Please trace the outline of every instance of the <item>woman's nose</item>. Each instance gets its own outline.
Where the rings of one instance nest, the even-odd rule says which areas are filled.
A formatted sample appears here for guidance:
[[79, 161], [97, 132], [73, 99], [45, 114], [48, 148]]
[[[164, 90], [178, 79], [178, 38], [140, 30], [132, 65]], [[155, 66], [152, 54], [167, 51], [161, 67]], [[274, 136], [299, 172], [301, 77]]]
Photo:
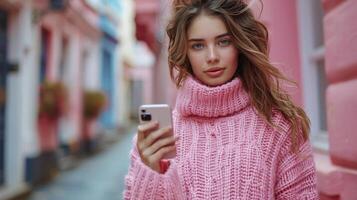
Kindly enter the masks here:
[[207, 62], [210, 63], [215, 63], [219, 61], [219, 57], [215, 47], [213, 46], [209, 46], [207, 54], [208, 54], [207, 57]]

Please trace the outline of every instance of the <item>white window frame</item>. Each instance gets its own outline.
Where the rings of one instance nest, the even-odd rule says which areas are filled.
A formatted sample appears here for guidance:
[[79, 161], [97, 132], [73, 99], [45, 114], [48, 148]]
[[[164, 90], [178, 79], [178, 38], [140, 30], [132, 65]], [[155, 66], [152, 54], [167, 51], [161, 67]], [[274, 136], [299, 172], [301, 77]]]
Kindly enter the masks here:
[[[303, 97], [305, 110], [311, 121], [311, 141], [314, 148], [323, 151], [328, 151], [329, 148], [328, 143], [328, 134], [326, 130], [321, 129], [321, 118], [320, 114], [321, 112], [319, 104], [319, 85], [317, 81], [318, 73], [318, 67], [317, 63], [322, 60], [324, 60], [325, 50], [324, 46], [316, 47], [314, 45], [316, 42], [314, 36], [314, 22], [313, 18], [316, 17], [313, 6], [310, 5], [313, 3], [311, 0], [298, 0], [297, 4], [298, 21], [299, 29], [300, 49], [302, 72]], [[318, 1], [322, 3], [320, 0], [312, 0], [314, 1]]]

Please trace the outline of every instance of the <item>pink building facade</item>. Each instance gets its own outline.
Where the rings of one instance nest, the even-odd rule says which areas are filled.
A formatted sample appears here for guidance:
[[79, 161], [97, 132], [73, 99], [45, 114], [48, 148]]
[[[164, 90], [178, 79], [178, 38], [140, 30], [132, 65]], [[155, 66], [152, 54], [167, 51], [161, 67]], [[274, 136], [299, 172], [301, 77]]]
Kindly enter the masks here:
[[357, 38], [355, 34], [357, 31], [357, 24], [355, 20], [357, 17], [357, 2], [352, 0], [343, 0], [328, 1], [324, 0], [323, 3], [325, 13], [324, 20], [326, 76], [329, 83], [327, 89], [327, 117], [329, 149], [330, 160], [319, 174], [321, 192], [336, 199], [357, 199], [357, 147], [355, 143], [357, 140], [357, 122], [356, 118], [357, 108], [357, 58], [356, 54], [357, 48]]
[[[48, 179], [51, 171], [57, 170], [61, 163], [62, 158], [56, 158], [56, 152], [73, 152], [78, 150], [84, 136], [83, 126], [84, 122], [82, 112], [82, 99], [83, 91], [87, 89], [95, 89], [99, 88], [99, 78], [98, 73], [100, 68], [99, 57], [99, 48], [101, 33], [97, 25], [99, 18], [95, 10], [90, 7], [84, 0], [64, 2], [64, 7], [59, 10], [52, 10], [45, 4], [50, 1], [33, 1], [34, 12], [39, 15], [36, 21], [38, 37], [39, 50], [38, 54], [39, 58], [39, 87], [47, 81], [54, 82], [62, 82], [67, 89], [68, 95], [67, 112], [56, 121], [50, 120], [45, 116], [40, 116], [38, 120], [38, 142], [40, 147], [40, 151], [39, 155], [28, 157], [26, 161], [27, 172], [33, 176], [26, 179], [31, 183], [40, 183]], [[35, 166], [40, 165], [42, 169], [40, 173], [36, 171]], [[56, 166], [56, 160], [60, 163]], [[42, 163], [53, 163], [47, 165]]]
[[100, 65], [99, 60], [99, 41], [101, 36], [101, 32], [97, 26], [99, 17], [97, 13], [83, 1], [69, 1], [67, 9], [61, 12], [51, 12], [43, 15], [39, 21], [41, 40], [45, 43], [41, 49], [41, 52], [47, 52], [45, 60], [44, 71], [40, 71], [43, 75], [45, 80], [52, 81], [59, 81], [65, 84], [69, 91], [69, 106], [67, 115], [62, 118], [59, 125], [59, 131], [55, 134], [61, 134], [57, 138], [61, 141], [44, 141], [44, 150], [52, 150], [57, 148], [60, 143], [69, 144], [78, 143], [81, 137], [82, 111], [82, 91], [85, 89], [99, 89], [99, 83], [98, 75]]

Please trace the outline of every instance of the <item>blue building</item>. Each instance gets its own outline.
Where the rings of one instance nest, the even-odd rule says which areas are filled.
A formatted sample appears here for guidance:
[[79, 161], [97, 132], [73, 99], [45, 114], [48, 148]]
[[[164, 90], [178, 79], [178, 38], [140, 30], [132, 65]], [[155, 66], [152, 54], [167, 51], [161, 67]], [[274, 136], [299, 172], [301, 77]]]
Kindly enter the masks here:
[[108, 100], [108, 105], [106, 110], [101, 116], [100, 120], [104, 128], [109, 128], [107, 129], [115, 128], [117, 124], [118, 114], [117, 114], [119, 102], [118, 94], [119, 80], [118, 82], [119, 72], [118, 67], [120, 67], [119, 65], [118, 36], [119, 35], [118, 30], [121, 9], [120, 0], [105, 0], [103, 1], [98, 1], [98, 6], [101, 14], [100, 19], [100, 27], [103, 33], [101, 41], [101, 64], [102, 62], [100, 78], [102, 90], [105, 92]]

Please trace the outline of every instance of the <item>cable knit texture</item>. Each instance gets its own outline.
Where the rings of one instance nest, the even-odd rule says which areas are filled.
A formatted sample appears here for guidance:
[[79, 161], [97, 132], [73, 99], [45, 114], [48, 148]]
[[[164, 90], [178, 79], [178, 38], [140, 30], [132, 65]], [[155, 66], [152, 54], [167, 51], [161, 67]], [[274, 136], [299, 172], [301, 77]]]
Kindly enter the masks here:
[[180, 136], [180, 140], [176, 142], [177, 150], [177, 157], [171, 161], [171, 165], [165, 174], [158, 174], [142, 163], [136, 148], [136, 137], [133, 141], [134, 146], [131, 155], [131, 163], [128, 174], [125, 179], [126, 183], [126, 188], [124, 192], [124, 199], [213, 199], [217, 200], [226, 199], [262, 200], [277, 199], [318, 199], [315, 169], [312, 154], [312, 149], [308, 141], [302, 142], [297, 153], [290, 152], [291, 143], [289, 135], [289, 123], [283, 118], [281, 113], [273, 110], [273, 122], [280, 128], [272, 128], [258, 115], [250, 103], [249, 97], [243, 88], [240, 79], [235, 79], [221, 86], [209, 87], [204, 85], [192, 78], [188, 78], [182, 88], [179, 89], [175, 108], [173, 112], [174, 128], [174, 134]]

